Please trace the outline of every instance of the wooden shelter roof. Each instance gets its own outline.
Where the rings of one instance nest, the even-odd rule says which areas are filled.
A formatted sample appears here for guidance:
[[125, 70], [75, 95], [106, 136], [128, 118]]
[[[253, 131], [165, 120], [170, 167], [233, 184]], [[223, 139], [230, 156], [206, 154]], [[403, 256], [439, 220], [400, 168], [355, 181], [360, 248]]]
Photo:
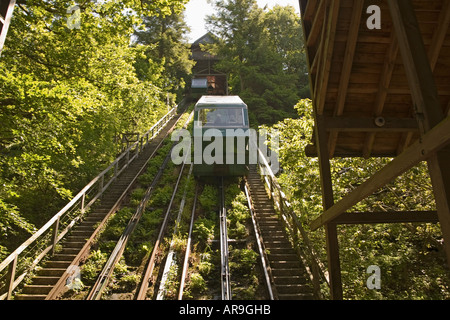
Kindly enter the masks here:
[[[381, 156], [396, 157], [419, 138], [419, 127], [408, 82], [390, 14], [387, 0], [370, 1], [364, 0], [300, 0], [300, 5], [310, 70], [310, 77], [315, 113], [322, 118], [328, 137], [328, 149], [330, 157], [376, 157]], [[450, 0], [412, 0], [422, 36], [437, 86], [441, 106], [446, 116], [450, 112]], [[366, 10], [372, 5], [377, 5], [381, 10], [381, 29], [369, 29], [366, 22], [373, 15]], [[307, 146], [306, 153], [310, 156], [317, 156], [316, 146]]]

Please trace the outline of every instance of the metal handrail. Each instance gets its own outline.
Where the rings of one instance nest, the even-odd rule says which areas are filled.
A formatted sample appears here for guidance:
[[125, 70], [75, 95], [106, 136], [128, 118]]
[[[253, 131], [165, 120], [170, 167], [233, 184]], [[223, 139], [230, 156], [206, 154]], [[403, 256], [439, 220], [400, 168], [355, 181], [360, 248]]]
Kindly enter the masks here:
[[[54, 253], [56, 245], [94, 203], [108, 188], [113, 181], [135, 160], [150, 141], [154, 138], [170, 119], [174, 117], [177, 111], [178, 105], [166, 114], [134, 143], [130, 146], [121, 154], [104, 170], [92, 180], [65, 206], [43, 226], [4, 260], [0, 264], [0, 273], [9, 266], [6, 283], [7, 292], [0, 296], [0, 300], [10, 299], [13, 291], [25, 277], [27, 273], [37, 265], [47, 254], [50, 250]], [[19, 255], [25, 251], [30, 245], [34, 243], [41, 237], [49, 233], [51, 228], [53, 233], [51, 240], [51, 244], [45, 247], [29, 266], [25, 268], [24, 273], [17, 277], [15, 275], [19, 259]], [[75, 218], [67, 225], [65, 229], [59, 232], [59, 225], [62, 218], [66, 217], [69, 212], [74, 212], [72, 210], [79, 211]], [[86, 198], [96, 185], [98, 186], [98, 191], [92, 199], [85, 205]], [[112, 169], [115, 170], [107, 182], [105, 179]], [[123, 167], [118, 168], [121, 162]], [[124, 157], [126, 161], [123, 164]]]
[[[270, 167], [268, 162], [262, 151], [258, 148], [260, 172], [263, 172], [264, 181], [269, 190], [270, 196], [280, 213], [294, 240], [294, 244], [297, 248], [299, 255], [301, 256], [300, 251], [304, 251], [308, 256], [309, 263], [311, 266], [308, 271], [313, 284], [315, 295], [320, 298], [320, 279], [323, 279], [330, 288], [329, 276], [325, 266], [321, 261], [312, 244], [301, 222], [295, 213], [287, 199]], [[295, 240], [298, 239], [299, 233], [305, 244], [304, 248], [300, 248]]]

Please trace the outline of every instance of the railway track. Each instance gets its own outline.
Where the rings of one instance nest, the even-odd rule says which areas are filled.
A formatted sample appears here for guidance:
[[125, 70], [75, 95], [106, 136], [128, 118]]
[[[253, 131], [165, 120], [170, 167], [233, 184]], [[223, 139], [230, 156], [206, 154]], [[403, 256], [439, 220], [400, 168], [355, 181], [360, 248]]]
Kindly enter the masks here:
[[185, 254], [184, 257], [182, 270], [179, 289], [178, 296], [178, 300], [182, 300], [183, 296], [186, 278], [189, 265], [189, 259], [191, 251], [192, 239], [193, 228], [194, 224], [196, 208], [197, 207], [198, 191], [199, 189], [197, 185], [195, 189], [195, 194], [192, 208], [187, 241]]
[[149, 160], [153, 157], [165, 139], [174, 129], [181, 115], [181, 113], [170, 120], [166, 125], [142, 152], [138, 158], [129, 165], [124, 171], [114, 182], [102, 196], [100, 204], [94, 206], [90, 213], [78, 225], [74, 226], [68, 237], [62, 243], [62, 250], [53, 255], [43, 266], [38, 269], [30, 284], [25, 285], [20, 294], [15, 294], [15, 299], [20, 300], [32, 300], [55, 299], [64, 291], [67, 279], [71, 276], [78, 270], [78, 266], [88, 255], [93, 242], [100, 232], [103, 226], [110, 216], [116, 212], [147, 165]]
[[[163, 255], [162, 246], [165, 234], [167, 230], [168, 225], [171, 215], [172, 206], [176, 197], [180, 182], [184, 171], [185, 164], [183, 161], [171, 198], [164, 216], [164, 219], [160, 228], [159, 233], [157, 238], [151, 255], [146, 264], [145, 270], [142, 277], [140, 286], [135, 298], [137, 300], [147, 300], [148, 296], [148, 291], [150, 282], [154, 282], [152, 277], [154, 270], [158, 263], [157, 258]], [[154, 292], [158, 292], [158, 290], [154, 290]]]
[[225, 200], [224, 179], [222, 176], [219, 187], [220, 201], [219, 221], [220, 229], [220, 241], [221, 263], [220, 269], [221, 271], [221, 294], [222, 300], [232, 300], [231, 283], [230, 277], [229, 260], [228, 239], [227, 214], [226, 216]]
[[[308, 276], [303, 266], [289, 241], [279, 218], [275, 212], [272, 201], [268, 197], [258, 174], [254, 168], [247, 179], [248, 183], [245, 189], [252, 214], [256, 246], [259, 255], [262, 274], [261, 278], [265, 283], [267, 294], [267, 299], [296, 300], [314, 299]], [[165, 221], [160, 231], [160, 235], [148, 263], [139, 293], [135, 299], [147, 299], [152, 298], [158, 300], [164, 300], [167, 276], [172, 266], [177, 265], [172, 250], [165, 253], [159, 250], [167, 226]], [[222, 178], [217, 186], [220, 204], [217, 216], [219, 225], [220, 278], [217, 282], [220, 286], [220, 300], [233, 300], [232, 287], [233, 272], [230, 272], [229, 261], [230, 257], [228, 232], [227, 213], [225, 202], [225, 186]], [[182, 300], [184, 296], [184, 291], [189, 265], [189, 260], [192, 244], [192, 234], [199, 188], [197, 184], [191, 213], [185, 254], [183, 260], [179, 259], [180, 276], [178, 276], [180, 282], [177, 299]], [[166, 257], [164, 266], [160, 266], [159, 274], [160, 282], [156, 281], [155, 269], [158, 255], [162, 261], [162, 256]], [[175, 224], [173, 235], [177, 233], [182, 206]], [[147, 292], [149, 288], [146, 284], [154, 285], [152, 297]], [[168, 220], [170, 209], [170, 202], [166, 217]], [[173, 199], [178, 187], [178, 182], [174, 190]], [[182, 168], [178, 181], [182, 174]], [[184, 196], [181, 202], [184, 202]]]
[[[113, 274], [115, 268], [124, 253], [127, 243], [138, 224], [145, 211], [147, 205], [168, 164], [171, 159], [171, 152], [174, 146], [173, 144], [171, 148], [167, 153], [162, 165], [159, 169], [152, 182], [145, 192], [143, 197], [138, 205], [134, 214], [130, 219], [126, 228], [117, 242], [115, 247], [109, 257], [101, 272], [85, 300], [97, 300], [101, 299], [104, 290], [107, 286]], [[183, 175], [184, 164], [183, 164], [180, 171], [179, 176], [174, 189], [173, 194], [166, 212], [163, 224], [150, 260], [149, 266], [151, 270], [145, 272], [143, 283], [150, 278], [146, 278], [147, 272], [151, 275], [156, 255], [159, 253], [159, 245], [161, 242], [170, 216], [171, 208], [175, 198], [181, 178]], [[192, 113], [184, 124], [183, 128], [186, 128], [192, 118]], [[141, 284], [141, 289], [136, 298], [139, 299], [143, 299], [141, 292], [143, 289]]]
[[166, 167], [168, 162], [170, 159], [170, 151], [150, 186], [146, 191], [144, 196], [137, 208], [135, 213], [131, 218], [121, 237], [119, 239], [106, 264], [103, 268], [97, 280], [86, 299], [87, 300], [99, 300], [113, 273], [115, 267], [119, 261], [126, 247], [128, 240], [133, 232], [136, 228], [145, 210], [152, 193], [160, 179], [163, 172]]
[[[57, 299], [63, 291], [71, 271], [75, 270], [79, 263], [86, 259], [93, 241], [99, 234], [99, 230], [108, 217], [118, 209], [126, 196], [130, 191], [149, 161], [178, 122], [178, 117], [171, 120], [167, 126], [140, 157], [121, 175], [103, 196], [101, 201], [83, 221], [76, 226], [62, 246], [62, 250], [55, 255], [38, 271], [31, 284], [26, 285], [16, 299]], [[273, 202], [268, 196], [260, 177], [254, 166], [247, 177], [245, 190], [253, 224], [254, 250], [259, 255], [262, 275], [260, 282], [264, 282], [267, 288], [266, 299], [314, 299], [306, 272], [287, 237], [280, 219], [275, 212]], [[180, 219], [186, 199], [187, 183], [186, 183], [177, 218], [173, 221], [172, 210], [182, 177], [187, 174], [183, 163], [178, 170], [178, 176], [168, 205], [150, 256], [145, 264], [140, 283], [134, 294], [134, 299], [140, 300], [153, 299], [161, 300], [165, 298], [168, 274], [173, 266], [182, 271], [179, 276], [178, 300], [183, 299], [186, 283], [189, 277], [190, 256], [193, 243], [193, 230], [200, 187], [197, 182], [190, 218], [184, 259], [176, 256], [172, 247], [173, 239], [167, 253], [166, 234], [169, 227], [173, 227], [173, 238], [177, 234], [180, 223]], [[169, 161], [171, 152], [169, 151], [163, 164], [148, 188], [116, 244], [95, 283], [90, 289], [86, 300], [100, 300], [116, 266], [123, 254], [131, 234], [136, 228], [151, 196]], [[229, 265], [230, 259], [227, 214], [224, 179], [222, 177], [217, 188], [219, 196], [219, 208], [217, 216], [219, 229], [218, 238], [220, 257], [219, 278], [217, 282], [220, 286], [220, 299], [229, 300], [233, 299], [232, 289], [233, 275]], [[191, 165], [186, 181], [189, 181], [192, 170]], [[237, 241], [231, 238], [232, 247]]]

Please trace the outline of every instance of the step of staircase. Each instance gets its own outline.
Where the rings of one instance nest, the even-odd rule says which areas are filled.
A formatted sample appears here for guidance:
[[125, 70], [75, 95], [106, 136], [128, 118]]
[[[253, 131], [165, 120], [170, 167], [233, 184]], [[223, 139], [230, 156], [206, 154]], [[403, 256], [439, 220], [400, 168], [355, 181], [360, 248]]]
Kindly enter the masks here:
[[305, 268], [299, 259], [287, 237], [282, 223], [274, 208], [273, 203], [267, 194], [259, 175], [253, 166], [249, 169], [248, 181], [249, 187], [255, 214], [260, 233], [263, 240], [277, 295], [279, 300], [302, 300], [314, 298], [310, 281]]

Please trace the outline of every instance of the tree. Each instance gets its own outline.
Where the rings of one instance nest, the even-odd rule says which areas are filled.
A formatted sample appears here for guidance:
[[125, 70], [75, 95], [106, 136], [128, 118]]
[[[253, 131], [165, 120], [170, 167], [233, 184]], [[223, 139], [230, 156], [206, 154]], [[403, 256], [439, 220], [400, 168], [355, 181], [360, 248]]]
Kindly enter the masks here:
[[[338, 230], [344, 294], [344, 299], [448, 299], [450, 295], [450, 276], [441, 242], [442, 236], [438, 224], [380, 224], [372, 225], [338, 226]], [[327, 262], [325, 235], [323, 228], [313, 232], [309, 230], [309, 224], [323, 212], [321, 195], [319, 166], [316, 158], [307, 158], [304, 149], [312, 141], [314, 121], [311, 100], [301, 100], [296, 106], [300, 119], [285, 119], [273, 126], [280, 134], [278, 155], [282, 172], [278, 177], [281, 186], [299, 219], [303, 223], [316, 251], [320, 253], [322, 262]], [[435, 210], [434, 198], [426, 163], [421, 163], [355, 206], [350, 211], [361, 212], [386, 211]], [[336, 202], [350, 192], [391, 160], [384, 158], [339, 158], [331, 159], [333, 190]], [[381, 290], [368, 290], [365, 283], [369, 276], [366, 271], [370, 265], [377, 265], [381, 271]]]
[[297, 115], [293, 107], [299, 99], [301, 92], [300, 88], [307, 85], [306, 68], [301, 33], [300, 18], [290, 6], [285, 7], [277, 6], [268, 11], [259, 8], [255, 0], [221, 0], [214, 2], [218, 13], [208, 18], [208, 25], [220, 39], [217, 45], [213, 45], [210, 49], [223, 59], [217, 67], [230, 74], [231, 93], [240, 95], [248, 105], [254, 119], [259, 123], [272, 124], [286, 117]]
[[116, 139], [123, 132], [142, 132], [147, 129], [166, 112], [166, 93], [154, 79], [142, 80], [138, 78], [134, 66], [137, 57], [143, 54], [144, 48], [130, 46], [131, 37], [134, 31], [142, 22], [141, 15], [163, 17], [182, 10], [186, 1], [165, 0], [161, 1], [131, 0], [85, 1], [77, 6], [81, 18], [79, 28], [69, 28], [69, 19], [73, 13], [67, 11], [75, 3], [65, 0], [31, 0], [17, 4], [9, 30], [8, 39], [0, 60], [0, 166], [0, 250], [13, 250], [28, 233], [45, 223], [50, 216], [54, 215], [73, 194], [79, 190], [114, 158], [120, 149]]
[[135, 43], [144, 47], [144, 55], [137, 59], [135, 66], [137, 70], [138, 76], [141, 80], [152, 79], [155, 69], [155, 64], [164, 68], [158, 72], [162, 75], [160, 85], [166, 90], [181, 93], [185, 86], [185, 80], [191, 73], [193, 65], [193, 61], [189, 59], [190, 53], [189, 45], [185, 36], [189, 29], [184, 19], [183, 13], [174, 13], [165, 16], [159, 15], [145, 16], [144, 21], [143, 30], [135, 31]]

